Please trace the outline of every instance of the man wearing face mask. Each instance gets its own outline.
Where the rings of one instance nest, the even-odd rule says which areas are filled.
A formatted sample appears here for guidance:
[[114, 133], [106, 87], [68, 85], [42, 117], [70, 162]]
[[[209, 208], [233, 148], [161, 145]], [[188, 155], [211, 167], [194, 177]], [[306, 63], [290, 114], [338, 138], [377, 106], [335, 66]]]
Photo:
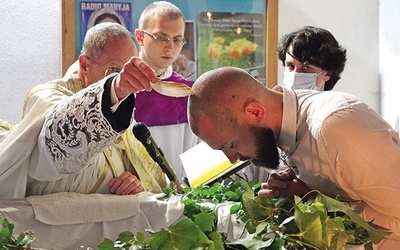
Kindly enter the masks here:
[[[332, 34], [326, 29], [310, 26], [305, 27], [284, 35], [278, 45], [278, 55], [285, 69], [284, 73], [283, 86], [294, 90], [301, 89], [307, 89], [321, 91], [327, 91], [332, 90], [339, 79], [341, 74], [344, 69], [346, 61], [346, 49], [340, 46], [338, 42]], [[281, 171], [273, 173], [269, 176], [265, 188], [270, 196], [277, 196], [286, 191], [292, 183], [300, 183], [293, 172], [288, 168], [284, 167]], [[281, 85], [274, 88], [275, 90], [282, 89]], [[257, 171], [262, 173], [262, 169]]]
[[[326, 29], [310, 26], [306, 26], [293, 32], [284, 35], [280, 41], [277, 49], [279, 58], [282, 62], [285, 69], [284, 73], [283, 86], [288, 88], [297, 89], [308, 89], [320, 91], [332, 90], [335, 85], [340, 78], [340, 75], [344, 69], [346, 61], [346, 49], [340, 46], [338, 42], [332, 34]], [[250, 166], [242, 170], [247, 179], [260, 182], [265, 182], [270, 176], [266, 170], [254, 166]], [[272, 178], [278, 177], [274, 173]], [[281, 88], [281, 86], [276, 86], [276, 88]], [[280, 182], [278, 184], [286, 185]], [[291, 178], [289, 175], [287, 178]]]
[[278, 52], [279, 58], [282, 62], [285, 68], [283, 86], [295, 89], [310, 89], [323, 91], [332, 90], [335, 85], [340, 78], [340, 75], [344, 69], [346, 61], [346, 49], [340, 46], [336, 39], [328, 30], [316, 27], [307, 26], [285, 35], [278, 44]]

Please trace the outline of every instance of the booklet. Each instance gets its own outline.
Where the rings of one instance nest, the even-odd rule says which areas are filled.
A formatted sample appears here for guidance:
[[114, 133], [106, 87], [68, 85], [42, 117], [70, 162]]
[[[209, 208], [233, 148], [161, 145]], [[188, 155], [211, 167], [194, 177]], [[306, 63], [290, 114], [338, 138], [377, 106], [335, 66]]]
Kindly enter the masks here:
[[248, 161], [239, 161], [233, 164], [229, 160], [223, 152], [219, 150], [215, 150], [210, 147], [205, 142], [201, 142], [185, 152], [179, 155], [186, 173], [189, 184], [192, 187], [196, 187], [205, 184], [210, 185], [216, 181], [221, 181], [226, 178], [243, 168], [251, 163]]

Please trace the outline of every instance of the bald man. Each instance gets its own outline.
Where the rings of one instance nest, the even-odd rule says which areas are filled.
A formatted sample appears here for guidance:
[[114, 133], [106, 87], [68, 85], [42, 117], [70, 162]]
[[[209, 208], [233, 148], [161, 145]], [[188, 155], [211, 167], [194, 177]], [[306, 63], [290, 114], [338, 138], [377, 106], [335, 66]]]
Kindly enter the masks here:
[[[192, 85], [196, 94], [189, 98], [188, 114], [190, 127], [197, 136], [215, 149], [222, 150], [232, 163], [238, 160], [250, 160], [254, 165], [274, 169], [278, 167], [280, 157], [290, 169], [287, 173], [287, 181], [283, 178], [279, 179], [280, 186], [275, 184], [274, 173], [262, 187], [258, 195], [275, 197], [286, 194], [304, 195], [311, 190], [317, 190], [332, 197], [338, 197], [341, 201], [349, 203], [366, 220], [394, 232], [378, 246], [384, 249], [400, 248], [400, 203], [395, 201], [400, 200], [400, 149], [398, 145], [399, 138], [397, 133], [373, 110], [355, 96], [341, 92], [302, 90], [295, 91], [278, 86], [274, 91], [266, 87], [242, 69], [231, 67], [222, 67], [205, 73]], [[277, 146], [281, 149], [283, 155], [279, 156]]]

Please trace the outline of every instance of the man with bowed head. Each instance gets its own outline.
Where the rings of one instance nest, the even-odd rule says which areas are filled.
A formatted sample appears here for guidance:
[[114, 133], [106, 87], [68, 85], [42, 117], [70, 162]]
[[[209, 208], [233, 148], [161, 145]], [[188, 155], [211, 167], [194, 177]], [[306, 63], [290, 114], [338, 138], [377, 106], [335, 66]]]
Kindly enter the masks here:
[[258, 195], [263, 196], [298, 195], [302, 196], [311, 190], [318, 190], [325, 194], [350, 204], [364, 219], [393, 232], [387, 240], [383, 240], [378, 247], [382, 249], [395, 249], [387, 247], [400, 247], [400, 200], [400, 149], [398, 145], [399, 138], [397, 133], [374, 111], [354, 95], [338, 92], [305, 90], [297, 92], [284, 88], [269, 89], [245, 71], [234, 67], [222, 67], [205, 73], [197, 79], [193, 86], [195, 94], [189, 97], [188, 111], [190, 127], [196, 135], [210, 145], [213, 149], [222, 150], [232, 163], [238, 160], [250, 160], [254, 165], [274, 169], [278, 168], [280, 158], [277, 147], [285, 156], [287, 164], [292, 170], [293, 176], [287, 180], [285, 187], [277, 188], [263, 183]]
[[[282, 36], [277, 48], [278, 54], [284, 68], [284, 73], [283, 86], [294, 89], [309, 89], [321, 91], [332, 90], [338, 81], [343, 70], [347, 59], [346, 54], [346, 50], [340, 45], [331, 32], [322, 28], [311, 26], [306, 26]], [[281, 174], [284, 179], [288, 170], [270, 174], [265, 170], [253, 166], [249, 166], [243, 170], [244, 174], [248, 179], [259, 182], [264, 182], [268, 179], [277, 182]]]
[[0, 144], [0, 176], [1, 198], [20, 198], [31, 195], [38, 195], [61, 192], [133, 194], [143, 191], [161, 192], [161, 188], [166, 186], [165, 175], [154, 161], [150, 158], [142, 144], [133, 136], [132, 129], [134, 122], [132, 116], [135, 100], [135, 93], [151, 89], [150, 83], [158, 80], [153, 70], [142, 60], [138, 57], [138, 49], [135, 39], [127, 29], [117, 23], [101, 23], [91, 28], [86, 35], [81, 54], [76, 62], [68, 71], [64, 78], [34, 87], [26, 97], [22, 120], [6, 139]]

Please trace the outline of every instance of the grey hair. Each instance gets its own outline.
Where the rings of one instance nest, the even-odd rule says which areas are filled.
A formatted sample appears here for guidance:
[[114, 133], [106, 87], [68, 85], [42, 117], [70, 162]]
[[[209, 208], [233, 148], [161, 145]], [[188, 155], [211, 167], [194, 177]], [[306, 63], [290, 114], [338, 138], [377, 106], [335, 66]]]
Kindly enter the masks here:
[[89, 57], [94, 60], [96, 60], [101, 56], [104, 51], [106, 43], [109, 41], [120, 39], [129, 39], [133, 41], [138, 49], [139, 50], [138, 44], [132, 33], [123, 26], [117, 23], [107, 22], [103, 23], [100, 23], [94, 26], [87, 31], [82, 48], [81, 53]]
[[140, 19], [139, 17], [138, 28], [141, 29], [146, 29], [153, 19], [155, 15], [159, 14], [160, 15], [168, 16], [169, 19], [174, 20], [181, 18], [183, 19], [183, 22], [185, 22], [185, 19], [183, 14], [181, 10], [175, 5], [169, 2], [165, 1], [159, 1], [151, 4], [146, 7], [141, 14]]

